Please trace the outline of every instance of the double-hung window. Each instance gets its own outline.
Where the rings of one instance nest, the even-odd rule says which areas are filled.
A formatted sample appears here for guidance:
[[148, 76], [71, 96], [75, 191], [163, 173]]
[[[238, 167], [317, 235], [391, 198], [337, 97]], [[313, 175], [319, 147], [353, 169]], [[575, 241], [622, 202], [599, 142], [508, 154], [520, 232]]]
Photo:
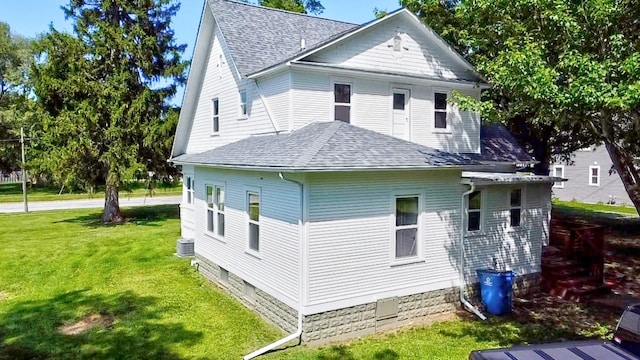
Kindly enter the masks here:
[[444, 130], [448, 129], [448, 121], [447, 98], [448, 97], [447, 93], [439, 92], [434, 92], [434, 128], [437, 130]]
[[194, 191], [195, 183], [194, 179], [190, 176], [187, 176], [184, 185], [186, 189], [187, 203], [187, 204], [191, 204], [193, 203]]
[[351, 85], [344, 83], [334, 83], [334, 120], [350, 123], [351, 113]]
[[220, 129], [219, 125], [219, 99], [215, 97], [212, 101], [212, 127], [211, 131], [213, 135], [214, 135], [218, 134]]
[[206, 229], [207, 233], [213, 234], [215, 229], [215, 225], [214, 221], [215, 217], [214, 204], [214, 187], [211, 185], [206, 185]]
[[215, 235], [220, 239], [224, 238], [225, 224], [225, 218], [224, 214], [225, 208], [225, 194], [224, 185], [220, 184], [213, 185], [206, 185], [206, 232], [211, 235]]
[[400, 259], [418, 256], [419, 219], [419, 196], [414, 195], [408, 196], [395, 196], [395, 259]]
[[510, 192], [510, 227], [518, 227], [521, 225], [522, 215], [522, 189], [512, 189]]
[[475, 191], [468, 195], [467, 212], [467, 231], [472, 232], [481, 231], [482, 215], [482, 191]]
[[[562, 165], [554, 165], [553, 168], [553, 176], [556, 177], [563, 178], [564, 176], [564, 166]], [[556, 188], [564, 188], [564, 182], [560, 181], [558, 182], [554, 182], [553, 187]]]
[[239, 117], [242, 118], [246, 118], [248, 115], [247, 97], [247, 93], [246, 89], [244, 89], [240, 91], [239, 96], [239, 102], [240, 100], [239, 109]]
[[215, 197], [214, 195], [214, 210], [216, 222], [216, 234], [220, 237], [224, 237], [225, 231], [225, 189], [223, 185], [216, 185], [214, 188]]
[[260, 194], [257, 192], [251, 192], [247, 192], [248, 232], [248, 248], [253, 251], [258, 252], [260, 248]]
[[600, 166], [590, 166], [589, 169], [589, 185], [592, 186], [600, 186]]

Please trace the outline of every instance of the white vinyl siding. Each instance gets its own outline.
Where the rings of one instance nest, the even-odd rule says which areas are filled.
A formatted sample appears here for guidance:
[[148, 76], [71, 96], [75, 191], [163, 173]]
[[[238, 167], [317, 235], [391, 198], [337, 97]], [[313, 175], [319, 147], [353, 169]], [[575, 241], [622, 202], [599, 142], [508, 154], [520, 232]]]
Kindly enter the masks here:
[[[469, 236], [465, 238], [465, 268], [466, 282], [477, 282], [475, 270], [483, 268], [492, 268], [495, 264], [499, 270], [512, 270], [521, 275], [540, 271], [540, 258], [542, 243], [548, 243], [548, 222], [550, 218], [551, 203], [549, 184], [532, 184], [513, 186], [503, 185], [498, 185], [483, 187], [485, 221], [482, 233], [476, 236]], [[527, 219], [518, 227], [510, 227], [511, 206], [507, 200], [512, 190], [521, 188], [523, 193], [522, 219]]]
[[273, 121], [276, 122], [281, 131], [285, 131], [289, 129], [290, 111], [290, 88], [291, 84], [289, 71], [283, 71], [262, 79], [258, 80], [258, 82], [266, 101], [273, 116]]
[[590, 166], [589, 169], [589, 185], [592, 186], [600, 186], [600, 166]]
[[[189, 154], [207, 151], [245, 138], [255, 134], [262, 134], [273, 132], [274, 128], [260, 99], [255, 83], [251, 80], [237, 78], [230, 56], [225, 46], [221, 46], [219, 30], [216, 26], [209, 57], [207, 61], [201, 88], [195, 94], [198, 98], [192, 119], [181, 119], [187, 121], [192, 121], [185, 152]], [[212, 136], [212, 99], [219, 99], [219, 121], [220, 136]], [[239, 98], [240, 89], [246, 90], [247, 98], [246, 109], [250, 117], [249, 121], [238, 121], [240, 111]], [[223, 56], [220, 69], [220, 55]]]
[[[454, 54], [431, 39], [427, 39], [422, 31], [405, 19], [397, 18], [376, 27], [375, 31], [366, 31], [349, 39], [338, 46], [329, 48], [307, 58], [309, 61], [341, 65], [345, 67], [387, 72], [391, 69], [397, 72], [432, 77], [441, 77], [453, 79], [460, 77], [468, 77], [468, 69], [453, 58]], [[402, 52], [394, 51], [394, 39], [399, 33], [401, 37]]]
[[[341, 301], [355, 305], [360, 296], [377, 298], [407, 294], [416, 289], [427, 291], [451, 286], [457, 280], [455, 243], [459, 241], [460, 209], [462, 189], [459, 170], [437, 170], [433, 171], [418, 171], [366, 173], [315, 174], [307, 181], [309, 214], [308, 235], [309, 277], [308, 286], [309, 306], [326, 306]], [[425, 226], [419, 227], [418, 242], [418, 257], [422, 254], [420, 261], [396, 265], [394, 257], [395, 212], [394, 208], [395, 196], [421, 196], [420, 219]]]
[[180, 206], [180, 211], [181, 237], [185, 239], [193, 239], [195, 235], [194, 230], [194, 207], [192, 203], [194, 194], [192, 190], [195, 182], [193, 175], [193, 166], [184, 165], [182, 169], [183, 173], [183, 191], [182, 200]]
[[[275, 173], [267, 173], [243, 171], [219, 170], [196, 167], [195, 172], [203, 183], [224, 184], [224, 241], [211, 241], [205, 234], [205, 220], [206, 199], [204, 186], [196, 187], [195, 251], [227, 270], [292, 307], [297, 309], [300, 279], [300, 254], [299, 250], [300, 232], [299, 226], [300, 192], [298, 185], [282, 181]], [[247, 191], [260, 191], [260, 246], [259, 257], [247, 253], [248, 234], [247, 207]]]

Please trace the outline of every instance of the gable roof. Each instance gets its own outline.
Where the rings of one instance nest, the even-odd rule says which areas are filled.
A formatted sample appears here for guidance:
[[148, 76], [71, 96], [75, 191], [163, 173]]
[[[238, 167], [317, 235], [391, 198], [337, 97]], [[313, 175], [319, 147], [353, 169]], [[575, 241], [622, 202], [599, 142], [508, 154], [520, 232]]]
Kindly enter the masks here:
[[301, 47], [301, 39], [305, 40], [306, 48], [312, 48], [326, 40], [359, 27], [358, 25], [275, 9], [258, 6], [242, 2], [223, 0], [209, 0], [209, 5], [216, 21], [223, 35], [237, 69], [241, 75], [247, 75], [282, 62], [303, 51]]
[[491, 162], [531, 163], [536, 163], [535, 159], [527, 153], [521, 145], [517, 141], [511, 132], [504, 126], [500, 124], [490, 124], [486, 125], [482, 125], [480, 130], [481, 150], [481, 154], [476, 154], [468, 153], [463, 155], [478, 161]]
[[202, 153], [181, 155], [171, 160], [177, 163], [186, 164], [207, 165], [216, 167], [245, 168], [278, 171], [314, 171], [420, 169], [447, 167], [459, 167], [480, 164], [466, 157], [437, 150], [341, 122], [334, 122], [315, 122], [291, 133], [262, 136], [255, 136]]

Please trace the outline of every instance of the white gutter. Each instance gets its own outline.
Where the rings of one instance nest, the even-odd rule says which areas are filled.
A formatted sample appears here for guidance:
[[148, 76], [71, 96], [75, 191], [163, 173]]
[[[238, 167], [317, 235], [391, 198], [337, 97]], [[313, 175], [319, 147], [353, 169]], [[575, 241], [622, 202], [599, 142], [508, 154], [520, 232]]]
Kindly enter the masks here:
[[277, 175], [284, 181], [299, 185], [300, 191], [300, 206], [299, 210], [300, 218], [298, 223], [299, 227], [299, 249], [300, 253], [299, 270], [300, 282], [299, 286], [298, 307], [298, 317], [297, 328], [295, 332], [275, 342], [244, 356], [243, 360], [250, 360], [278, 347], [290, 341], [301, 338], [303, 327], [303, 308], [302, 304], [304, 280], [305, 280], [304, 274], [303, 251], [304, 247], [303, 214], [304, 205], [303, 201], [304, 197], [304, 190], [303, 183], [293, 180], [285, 178], [281, 171]]
[[279, 127], [277, 123], [274, 119], [274, 117], [270, 107], [269, 106], [266, 97], [265, 97], [261, 88], [257, 80], [253, 79], [257, 89], [260, 98], [266, 111], [268, 117], [273, 127], [276, 134], [280, 132], [280, 131]]
[[464, 275], [465, 253], [465, 236], [466, 232], [465, 221], [465, 197], [469, 195], [475, 191], [475, 183], [469, 182], [470, 189], [462, 194], [461, 207], [461, 226], [460, 249], [460, 264], [459, 268], [460, 286], [460, 300], [463, 305], [470, 311], [477, 315], [481, 320], [486, 320], [486, 316], [484, 315], [474, 306], [466, 299], [464, 295], [465, 291], [465, 284], [466, 286]]

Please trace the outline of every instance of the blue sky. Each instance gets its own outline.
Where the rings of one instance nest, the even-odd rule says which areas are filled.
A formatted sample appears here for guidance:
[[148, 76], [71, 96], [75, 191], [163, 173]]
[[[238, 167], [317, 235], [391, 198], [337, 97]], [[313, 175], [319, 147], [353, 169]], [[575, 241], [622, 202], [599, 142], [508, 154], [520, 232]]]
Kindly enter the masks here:
[[[46, 32], [51, 24], [57, 29], [71, 31], [71, 24], [65, 21], [60, 6], [68, 4], [66, 0], [2, 0], [2, 9], [0, 13], [0, 21], [8, 23], [12, 32], [28, 37], [34, 37], [41, 33]], [[360, 24], [374, 19], [374, 8], [390, 11], [400, 8], [398, 0], [321, 0], [325, 10], [320, 17]], [[186, 60], [191, 57], [203, 4], [203, 0], [182, 0], [181, 9], [173, 20], [173, 27], [178, 43], [186, 43], [188, 47], [183, 55]], [[171, 102], [179, 105], [182, 100], [182, 89]]]

